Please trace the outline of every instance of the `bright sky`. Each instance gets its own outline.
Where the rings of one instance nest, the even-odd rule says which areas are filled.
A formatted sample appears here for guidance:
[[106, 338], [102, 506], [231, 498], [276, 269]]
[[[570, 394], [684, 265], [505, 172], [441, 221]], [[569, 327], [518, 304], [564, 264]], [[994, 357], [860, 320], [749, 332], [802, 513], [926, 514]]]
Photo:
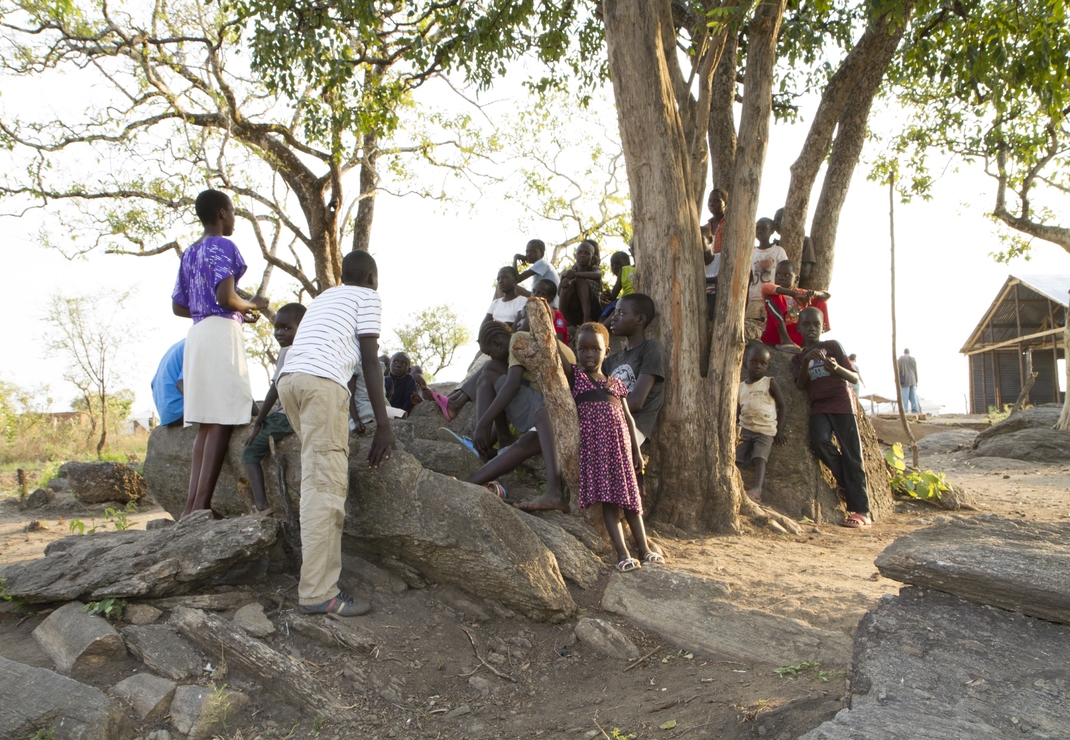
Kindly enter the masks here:
[[[919, 365], [919, 395], [952, 411], [966, 411], [967, 363], [958, 351], [1009, 273], [1070, 274], [1070, 255], [1053, 245], [1035, 242], [1032, 260], [999, 265], [988, 255], [1000, 249], [995, 226], [983, 215], [993, 202], [994, 183], [976, 165], [945, 174], [936, 184], [932, 201], [896, 204], [899, 349], [909, 346]], [[63, 360], [45, 357], [43, 316], [49, 295], [135, 289], [127, 314], [133, 329], [124, 348], [124, 384], [136, 391], [135, 415], [146, 415], [151, 408], [149, 381], [164, 350], [186, 334], [189, 323], [170, 314], [170, 294], [178, 266], [174, 253], [150, 258], [95, 255], [73, 262], [36, 244], [34, 237], [48, 217], [38, 212], [21, 219], [3, 218], [3, 256], [9, 304], [16, 306], [0, 361], [0, 378], [25, 386], [49, 385], [58, 410], [67, 408], [75, 391], [62, 380]], [[380, 269], [385, 344], [398, 344], [391, 330], [418, 310], [450, 302], [475, 333], [491, 299], [493, 276], [533, 236], [552, 242], [556, 236], [547, 226], [541, 231], [520, 228], [521, 208], [489, 195], [470, 211], [442, 214], [440, 205], [414, 197], [379, 197], [371, 245]], [[894, 385], [890, 332], [888, 190], [867, 181], [864, 162], [857, 170], [840, 222], [830, 310], [833, 337], [858, 356], [868, 392], [892, 396]], [[809, 120], [805, 108], [801, 125], [773, 127], [758, 215], [772, 216], [785, 199], [789, 167], [796, 157]], [[235, 238], [250, 265], [250, 277], [264, 269], [250, 235], [239, 230]], [[476, 351], [474, 344], [459, 351], [454, 364], [436, 379], [459, 380]], [[260, 398], [268, 383], [262, 369], [251, 366], [255, 394]], [[285, 298], [286, 291], [277, 271], [272, 295]], [[872, 128], [887, 124], [890, 118], [877, 112]], [[624, 244], [603, 244], [603, 255], [624, 248]]]

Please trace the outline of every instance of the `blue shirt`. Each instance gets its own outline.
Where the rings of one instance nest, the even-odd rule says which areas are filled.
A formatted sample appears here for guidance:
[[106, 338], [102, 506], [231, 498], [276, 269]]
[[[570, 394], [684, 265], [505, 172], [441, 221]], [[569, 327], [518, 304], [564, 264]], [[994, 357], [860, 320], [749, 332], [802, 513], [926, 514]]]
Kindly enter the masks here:
[[176, 382], [183, 378], [183, 360], [185, 339], [178, 342], [168, 349], [161, 361], [151, 384], [153, 399], [160, 417], [160, 425], [166, 425], [183, 418], [184, 406], [183, 396], [177, 389]]

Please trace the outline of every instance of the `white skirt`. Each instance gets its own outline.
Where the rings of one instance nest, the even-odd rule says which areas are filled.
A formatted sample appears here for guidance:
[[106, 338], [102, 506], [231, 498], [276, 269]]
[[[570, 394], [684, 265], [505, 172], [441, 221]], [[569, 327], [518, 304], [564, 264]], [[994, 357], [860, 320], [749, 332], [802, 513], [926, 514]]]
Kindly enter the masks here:
[[244, 425], [250, 423], [253, 401], [242, 334], [242, 324], [232, 319], [213, 315], [196, 323], [188, 331], [183, 358], [184, 412], [185, 427], [197, 423], [232, 425]]

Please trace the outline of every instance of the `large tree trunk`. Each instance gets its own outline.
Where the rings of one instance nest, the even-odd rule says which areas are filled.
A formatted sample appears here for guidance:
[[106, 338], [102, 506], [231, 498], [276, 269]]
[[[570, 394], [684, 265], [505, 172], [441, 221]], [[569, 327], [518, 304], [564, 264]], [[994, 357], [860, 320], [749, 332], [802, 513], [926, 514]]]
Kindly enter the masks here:
[[718, 285], [716, 320], [714, 324], [708, 375], [708, 383], [714, 412], [706, 442], [712, 453], [708, 465], [708, 494], [699, 512], [698, 520], [708, 529], [737, 530], [743, 483], [734, 462], [735, 442], [735, 413], [744, 343], [744, 311], [749, 283], [753, 235], [769, 132], [772, 102], [772, 72], [776, 60], [775, 47], [786, 0], [758, 5], [750, 25], [744, 94], [739, 137], [728, 206]]
[[736, 156], [737, 136], [734, 116], [737, 88], [736, 74], [738, 45], [738, 31], [733, 28], [727, 38], [723, 52], [712, 82], [711, 105], [708, 129], [709, 147], [709, 158], [711, 166], [713, 186], [727, 189], [731, 184], [733, 176], [733, 166]]
[[368, 133], [363, 137], [362, 150], [362, 161], [360, 166], [357, 214], [354, 221], [354, 229], [352, 251], [370, 251], [371, 230], [374, 214], [377, 180], [376, 162], [378, 155], [378, 137], [373, 133]]
[[801, 257], [805, 227], [813, 186], [828, 153], [836, 127], [853, 92], [864, 77], [881, 79], [900, 40], [913, 7], [913, 0], [908, 0], [897, 14], [887, 14], [871, 21], [864, 33], [841, 64], [826, 86], [799, 156], [791, 167], [791, 179], [787, 195], [781, 231], [781, 243], [790, 258], [798, 264]]
[[662, 341], [668, 352], [665, 383], [665, 399], [651, 453], [659, 470], [659, 498], [654, 502], [656, 518], [693, 531], [709, 525], [694, 516], [702, 507], [708, 463], [706, 433], [710, 391], [701, 374], [701, 347], [705, 324], [705, 304], [697, 200], [691, 189], [689, 153], [670, 73], [676, 49], [665, 40], [674, 37], [669, 0], [606, 0], [603, 11], [611, 75], [632, 200], [636, 263], [644, 291], [650, 295], [661, 313], [650, 332]]

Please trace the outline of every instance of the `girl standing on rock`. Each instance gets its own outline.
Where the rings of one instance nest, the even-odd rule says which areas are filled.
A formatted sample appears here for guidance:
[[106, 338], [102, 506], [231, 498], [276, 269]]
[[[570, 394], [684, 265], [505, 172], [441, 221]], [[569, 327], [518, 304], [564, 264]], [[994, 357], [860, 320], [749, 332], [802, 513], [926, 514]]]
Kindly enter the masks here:
[[601, 503], [605, 524], [617, 555], [617, 571], [627, 572], [640, 567], [640, 561], [631, 557], [624, 540], [622, 517], [627, 521], [637, 545], [639, 559], [646, 563], [662, 563], [663, 557], [649, 548], [644, 527], [637, 475], [642, 473], [643, 467], [634, 421], [626, 403], [627, 389], [619, 379], [606, 376], [600, 371], [609, 341], [608, 330], [599, 323], [589, 322], [579, 327], [576, 338], [576, 352], [578, 363], [564, 368], [578, 411], [580, 432], [580, 506], [585, 509], [593, 503]]

